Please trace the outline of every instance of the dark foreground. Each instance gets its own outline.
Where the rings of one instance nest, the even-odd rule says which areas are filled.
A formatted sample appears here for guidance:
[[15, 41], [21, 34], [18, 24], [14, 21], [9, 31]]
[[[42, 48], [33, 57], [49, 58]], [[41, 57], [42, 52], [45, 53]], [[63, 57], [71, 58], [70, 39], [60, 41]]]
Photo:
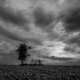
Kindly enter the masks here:
[[80, 66], [0, 66], [0, 80], [80, 80]]

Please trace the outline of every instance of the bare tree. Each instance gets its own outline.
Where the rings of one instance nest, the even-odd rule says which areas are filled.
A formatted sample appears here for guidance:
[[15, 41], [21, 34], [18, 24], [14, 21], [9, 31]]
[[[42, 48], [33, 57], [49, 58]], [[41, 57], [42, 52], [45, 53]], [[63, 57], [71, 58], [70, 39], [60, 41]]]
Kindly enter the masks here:
[[27, 59], [25, 58], [31, 55], [29, 54], [28, 53], [28, 49], [31, 49], [31, 47], [30, 47], [25, 44], [21, 44], [17, 47], [19, 48], [15, 51], [17, 52], [19, 57], [18, 56], [18, 60], [21, 60], [21, 65], [23, 65], [23, 61]]
[[36, 60], [32, 59], [30, 63], [30, 65], [42, 65], [42, 63], [40, 59], [38, 60]]
[[40, 59], [38, 61], [39, 65], [42, 65], [42, 63]]

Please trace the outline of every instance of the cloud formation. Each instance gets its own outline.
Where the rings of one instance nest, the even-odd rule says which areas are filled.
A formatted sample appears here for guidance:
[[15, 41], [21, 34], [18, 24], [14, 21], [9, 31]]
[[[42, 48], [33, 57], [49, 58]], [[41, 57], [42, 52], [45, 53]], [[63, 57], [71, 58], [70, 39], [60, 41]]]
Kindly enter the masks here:
[[67, 58], [61, 57], [63, 58], [59, 57], [51, 56], [52, 57], [45, 56], [42, 58], [53, 59], [51, 60], [63, 61], [69, 61], [75, 59], [73, 58]]
[[54, 22], [55, 18], [55, 17], [52, 12], [45, 12], [43, 8], [37, 7], [39, 8], [36, 8], [33, 12], [34, 21], [35, 25], [36, 25], [41, 28], [46, 30], [48, 27], [48, 31], [49, 29], [51, 24]]
[[[6, 7], [5, 4], [7, 2], [1, 4], [0, 2], [0, 20], [6, 22], [14, 24], [19, 26], [22, 27], [23, 26], [27, 31], [28, 27], [27, 28], [29, 21], [26, 17], [25, 19], [25, 16], [22, 11], [19, 10], [15, 11], [10, 7]], [[26, 26], [26, 24], [27, 24], [27, 25]]]
[[[9, 30], [2, 25], [0, 27], [0, 34], [4, 36], [13, 40], [22, 42], [26, 43], [30, 43], [31, 42], [38, 45], [41, 45], [43, 43], [38, 39], [34, 38], [30, 38], [24, 37], [23, 36], [19, 34], [14, 32], [14, 29], [13, 32]], [[12, 27], [12, 29], [13, 29], [13, 28]]]
[[[55, 64], [60, 62], [60, 65], [62, 61], [62, 64], [67, 63], [67, 65], [69, 61], [74, 61], [74, 63], [77, 59], [78, 58], [79, 60], [80, 54], [77, 54], [80, 52], [79, 48], [80, 50], [79, 46], [76, 46], [78, 47], [74, 49], [74, 48], [72, 45], [79, 45], [80, 41], [79, 36], [80, 35], [76, 33], [77, 32], [79, 33], [80, 30], [79, 25], [80, 27], [79, 20], [80, 16], [79, 13], [80, 9], [74, 8], [74, 10], [72, 6], [74, 6], [73, 4], [74, 3], [75, 5], [76, 1], [73, 0], [73, 3], [72, 2], [72, 0], [42, 0], [34, 0], [34, 1], [30, 0], [23, 0], [25, 1], [20, 0], [20, 2], [19, 4], [19, 0], [6, 0], [6, 2], [4, 2], [4, 1], [0, 3], [0, 35], [4, 36], [5, 38], [9, 38], [10, 43], [11, 43], [16, 47], [19, 42], [22, 42], [27, 44], [28, 45], [32, 46], [33, 48], [32, 52], [30, 54], [32, 55], [30, 59], [39, 59], [39, 58], [45, 62], [51, 63], [55, 63]], [[9, 59], [5, 62], [8, 62], [11, 58], [9, 57], [14, 57], [10, 55], [11, 56], [7, 55], [1, 55], [7, 57], [5, 59]], [[34, 6], [34, 10], [31, 6], [30, 8], [31, 2], [29, 6], [29, 1], [32, 1], [32, 3], [35, 3]], [[30, 13], [31, 14], [27, 19], [27, 13], [29, 14]], [[15, 60], [13, 59], [12, 63], [16, 62], [16, 58]], [[29, 10], [29, 13], [28, 12], [28, 8], [32, 10]], [[75, 35], [73, 35], [75, 31], [75, 33], [77, 34]], [[4, 49], [2, 50], [5, 50], [5, 48], [2, 46]], [[25, 30], [21, 29], [24, 28], [25, 28]], [[7, 41], [6, 39], [3, 41]], [[10, 42], [13, 40], [14, 42]], [[8, 6], [4, 5], [7, 4]], [[11, 1], [10, 2], [10, 3], [7, 2]], [[30, 19], [31, 21], [31, 22], [29, 21]], [[7, 51], [8, 49], [6, 47]], [[36, 1], [36, 3], [34, 2], [35, 1]], [[27, 3], [28, 5], [26, 6]], [[1, 37], [0, 38], [2, 41]], [[28, 3], [26, 2], [28, 1]], [[13, 43], [15, 42], [15, 44]], [[1, 51], [1, 47], [0, 49]], [[14, 55], [13, 53], [12, 55]], [[6, 60], [2, 60], [4, 61]], [[0, 0], [1, 1], [3, 0]], [[14, 51], [13, 52], [14, 54]], [[16, 57], [17, 59], [17, 56]]]
[[62, 17], [63, 15], [62, 19], [64, 26], [65, 30], [68, 32], [73, 32], [77, 31], [75, 32], [80, 31], [80, 21], [79, 23], [80, 19], [80, 8], [74, 9], [76, 8], [68, 10], [65, 14], [63, 12]]
[[75, 48], [72, 46], [66, 46], [64, 49], [64, 51], [66, 51], [69, 52], [67, 51], [74, 53], [75, 52]]
[[6, 37], [14, 40], [20, 41], [24, 41], [24, 39], [22, 38], [17, 34], [9, 31], [2, 26], [0, 26], [0, 34], [1, 34]]
[[80, 46], [80, 33], [76, 33], [78, 34], [74, 33], [75, 35], [72, 34], [72, 35], [67, 36], [64, 40], [64, 42], [68, 44], [69, 45], [70, 44], [74, 44]]

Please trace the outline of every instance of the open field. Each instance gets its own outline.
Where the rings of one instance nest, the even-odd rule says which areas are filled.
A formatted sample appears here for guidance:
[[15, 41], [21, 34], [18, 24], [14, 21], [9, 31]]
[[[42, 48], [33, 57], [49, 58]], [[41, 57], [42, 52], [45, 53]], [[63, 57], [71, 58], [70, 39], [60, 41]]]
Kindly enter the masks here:
[[0, 80], [80, 80], [80, 66], [0, 66]]

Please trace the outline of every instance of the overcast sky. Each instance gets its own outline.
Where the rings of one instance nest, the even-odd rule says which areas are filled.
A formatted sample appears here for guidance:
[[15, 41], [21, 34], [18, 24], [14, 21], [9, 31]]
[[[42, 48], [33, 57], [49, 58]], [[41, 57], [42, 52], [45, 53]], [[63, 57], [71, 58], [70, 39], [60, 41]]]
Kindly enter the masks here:
[[15, 51], [17, 47], [20, 43], [24, 43], [30, 46], [32, 46], [32, 50], [31, 50], [28, 52], [32, 55], [24, 62], [28, 62], [32, 59], [41, 59], [44, 64], [60, 64], [62, 65], [67, 64], [71, 64], [75, 65], [76, 64], [80, 64], [80, 21], [80, 0], [0, 0], [0, 64], [20, 64], [20, 61], [17, 60], [18, 57], [16, 52]]

